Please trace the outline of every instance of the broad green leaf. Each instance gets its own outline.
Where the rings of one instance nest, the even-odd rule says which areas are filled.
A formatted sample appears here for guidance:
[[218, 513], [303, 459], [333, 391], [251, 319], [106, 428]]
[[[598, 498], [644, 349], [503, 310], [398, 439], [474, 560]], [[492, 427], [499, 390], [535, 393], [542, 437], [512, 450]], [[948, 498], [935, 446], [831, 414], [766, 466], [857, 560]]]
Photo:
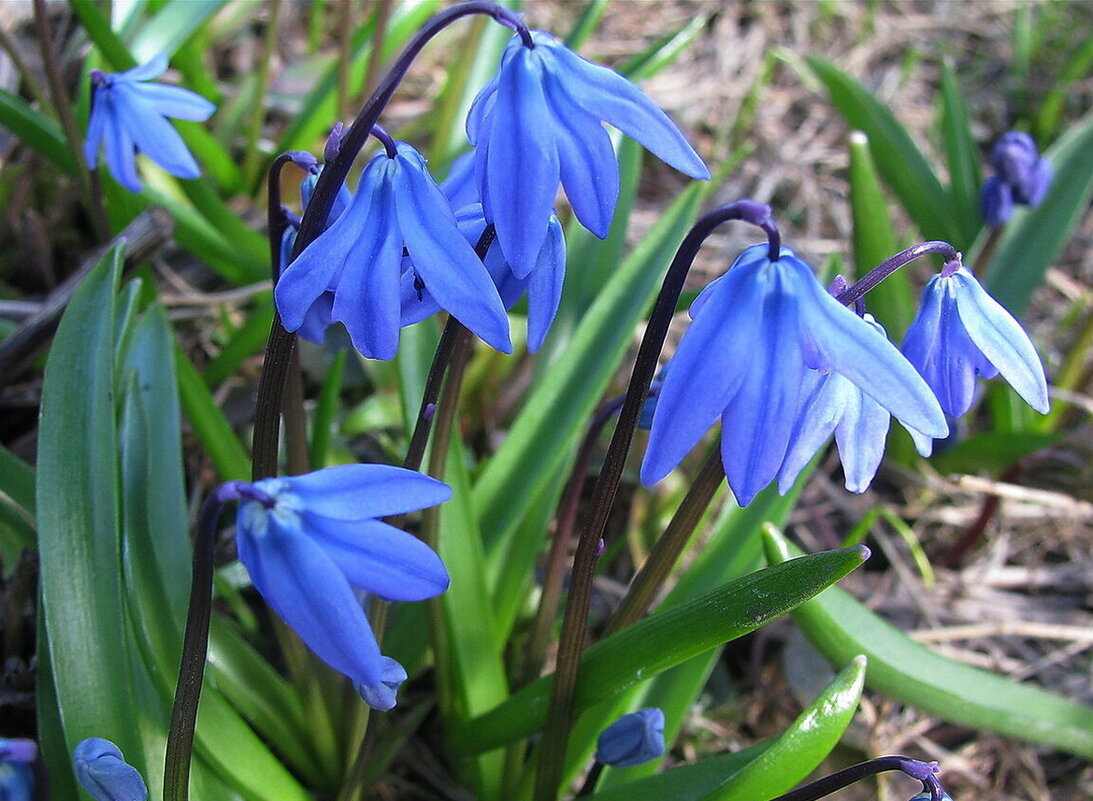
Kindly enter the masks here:
[[[582, 658], [579, 684], [574, 701], [574, 712], [579, 712], [616, 695], [662, 671], [771, 622], [859, 566], [867, 553], [863, 547], [820, 553], [742, 577], [696, 599], [651, 616], [589, 647]], [[492, 711], [453, 730], [452, 747], [457, 754], [472, 754], [486, 751], [537, 731], [543, 725], [553, 675], [534, 681]]]
[[964, 243], [972, 243], [982, 226], [979, 199], [981, 174], [979, 151], [972, 134], [968, 110], [955, 73], [951, 65], [947, 63], [942, 68], [941, 99], [941, 126], [950, 180], [950, 193], [953, 209], [957, 215]]
[[816, 768], [835, 746], [851, 721], [860, 699], [865, 672], [865, 659], [860, 657], [851, 662], [813, 702], [801, 713], [784, 733], [769, 741], [739, 753], [708, 758], [699, 763], [670, 770], [657, 776], [623, 784], [594, 794], [589, 801], [660, 801], [666, 797], [677, 801], [764, 801], [789, 790]]
[[130, 690], [130, 644], [125, 627], [122, 586], [118, 496], [118, 457], [114, 402], [114, 353], [115, 295], [123, 261], [121, 247], [111, 249], [76, 291], [60, 323], [47, 363], [43, 390], [37, 477], [41, 599], [45, 620], [45, 636], [39, 640], [40, 660], [50, 662], [68, 753], [86, 737], [101, 736], [115, 741], [137, 766], [145, 761], [130, 723], [136, 715]]
[[1053, 262], [1083, 216], [1093, 195], [1093, 115], [1089, 115], [1068, 131], [1045, 155], [1052, 163], [1054, 174], [1051, 186], [1044, 200], [1035, 209], [1019, 208], [1004, 229], [1001, 240], [984, 276], [984, 285], [993, 296], [1015, 315], [1021, 314], [1027, 307], [1032, 294], [1040, 284], [1047, 269]]
[[21, 142], [37, 151], [71, 176], [76, 173], [76, 165], [61, 128], [57, 122], [30, 107], [24, 100], [0, 88], [0, 124], [16, 135]]
[[[798, 607], [793, 617], [814, 646], [837, 666], [847, 664], [861, 653], [869, 659], [866, 685], [895, 699], [952, 722], [1050, 746], [1087, 758], [1093, 758], [1093, 709], [1074, 698], [1067, 698], [1030, 685], [1009, 680], [990, 672], [948, 659], [917, 643], [860, 604], [846, 592], [835, 588]], [[780, 535], [768, 530], [764, 543], [769, 562], [784, 563], [798, 551]]]
[[250, 461], [246, 450], [216, 404], [200, 375], [185, 355], [176, 349], [175, 359], [178, 376], [179, 391], [183, 411], [204, 447], [222, 480], [250, 480]]
[[95, 0], [69, 0], [69, 5], [85, 31], [110, 64], [112, 71], [119, 72], [135, 67], [138, 63], [129, 50], [125, 43], [111, 27], [109, 19], [103, 14]]
[[946, 239], [960, 250], [971, 244], [963, 238], [956, 211], [929, 163], [906, 131], [887, 107], [861, 84], [832, 63], [816, 57], [806, 57], [806, 63], [827, 89], [833, 102], [852, 129], [862, 130], [868, 137], [872, 154], [879, 172], [894, 192], [919, 229], [923, 239]]

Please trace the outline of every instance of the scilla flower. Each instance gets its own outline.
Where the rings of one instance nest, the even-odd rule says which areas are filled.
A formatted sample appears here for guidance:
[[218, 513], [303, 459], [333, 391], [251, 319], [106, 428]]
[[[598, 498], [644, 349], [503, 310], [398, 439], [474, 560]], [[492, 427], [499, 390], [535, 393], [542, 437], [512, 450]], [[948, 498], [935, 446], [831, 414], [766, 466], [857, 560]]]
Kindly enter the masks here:
[[395, 678], [391, 661], [382, 656], [355, 590], [361, 590], [391, 601], [416, 601], [436, 596], [448, 588], [448, 574], [439, 557], [424, 542], [378, 519], [436, 505], [451, 498], [449, 486], [416, 472], [390, 466], [354, 464], [328, 468], [297, 476], [266, 479], [249, 484], [234, 482], [238, 497], [242, 497], [237, 517], [238, 553], [255, 586], [273, 609], [321, 659], [352, 679], [365, 699], [394, 702], [393, 688], [406, 677]]
[[131, 192], [138, 193], [142, 189], [136, 170], [135, 153], [142, 152], [167, 172], [181, 178], [194, 179], [200, 177], [200, 168], [167, 117], [204, 122], [213, 112], [215, 105], [187, 89], [147, 82], [160, 76], [168, 67], [167, 56], [160, 54], [147, 63], [121, 73], [107, 74], [97, 70], [92, 72], [92, 106], [84, 152], [88, 165], [93, 168], [98, 160], [100, 148], [104, 149], [107, 166], [116, 180]]
[[400, 288], [404, 248], [436, 303], [495, 349], [511, 353], [506, 311], [486, 269], [458, 229], [453, 212], [425, 167], [425, 159], [406, 143], [391, 144], [390, 148], [377, 154], [366, 167], [349, 207], [289, 265], [275, 287], [275, 298], [285, 328], [293, 332], [302, 326], [311, 306], [326, 292], [333, 292], [331, 319], [344, 323], [355, 348], [366, 357], [391, 360], [397, 351], [400, 323]]
[[942, 437], [948, 430], [942, 412], [928, 386], [893, 345], [826, 292], [807, 265], [784, 247], [776, 261], [769, 261], [766, 244], [746, 249], [727, 273], [705, 288], [690, 309], [693, 321], [681, 340], [658, 397], [648, 447], [640, 473], [647, 487], [665, 477], [698, 441], [718, 416], [722, 419], [721, 454], [728, 482], [741, 506], [749, 503], [780, 471], [790, 449], [813, 372], [838, 373], [906, 425], [929, 436]]
[[0, 801], [30, 801], [34, 796], [34, 777], [32, 767], [37, 758], [37, 746], [33, 741], [24, 739], [8, 739], [0, 737]]
[[982, 216], [989, 225], [1000, 226], [1012, 216], [1015, 203], [1033, 206], [1038, 205], [1046, 194], [1052, 180], [1052, 168], [1050, 162], [1038, 154], [1033, 137], [1021, 132], [1011, 131], [1000, 137], [993, 147], [990, 160], [996, 174], [986, 179], [981, 190], [980, 203]]
[[664, 735], [665, 717], [660, 708], [645, 708], [633, 713], [625, 715], [602, 732], [597, 741], [596, 758], [601, 763], [621, 768], [639, 765], [662, 756], [665, 748]]
[[709, 171], [672, 121], [633, 84], [613, 71], [582, 59], [547, 33], [532, 32], [533, 47], [527, 47], [517, 35], [505, 48], [498, 74], [480, 91], [467, 117], [467, 135], [476, 149], [476, 177], [487, 220], [495, 225], [502, 252], [518, 279], [526, 276], [535, 268], [545, 240], [559, 182], [563, 185], [577, 219], [601, 239], [609, 229], [619, 189], [619, 168], [603, 121], [621, 130], [673, 167], [694, 178], [709, 179]]
[[74, 753], [77, 778], [85, 790], [97, 801], [146, 801], [147, 789], [143, 778], [137, 769], [128, 764], [119, 748], [111, 741], [101, 738], [88, 738], [78, 744]]
[[957, 418], [967, 412], [973, 401], [977, 376], [991, 378], [1000, 374], [1031, 407], [1044, 414], [1050, 409], [1045, 374], [1035, 348], [1018, 322], [984, 290], [975, 277], [957, 261], [949, 263], [927, 283], [920, 308], [908, 331], [902, 346], [903, 353], [927, 381], [947, 415]]

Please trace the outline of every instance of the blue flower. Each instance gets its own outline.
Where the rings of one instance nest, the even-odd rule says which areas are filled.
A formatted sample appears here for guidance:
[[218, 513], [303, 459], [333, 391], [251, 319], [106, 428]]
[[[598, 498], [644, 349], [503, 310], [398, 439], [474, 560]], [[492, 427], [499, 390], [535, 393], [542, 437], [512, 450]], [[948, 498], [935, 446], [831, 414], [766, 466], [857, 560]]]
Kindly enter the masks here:
[[720, 415], [722, 420], [721, 454], [728, 481], [740, 505], [747, 505], [780, 471], [790, 449], [816, 372], [839, 374], [909, 427], [933, 437], [945, 436], [947, 429], [941, 409], [924, 381], [890, 343], [823, 289], [807, 264], [783, 247], [777, 261], [768, 261], [766, 244], [746, 249], [729, 271], [706, 288], [691, 307], [692, 323], [683, 336], [658, 397], [648, 447], [641, 471], [642, 484], [650, 486], [671, 471]]
[[1001, 226], [1012, 216], [1015, 204], [1037, 206], [1046, 194], [1052, 179], [1052, 168], [1050, 162], [1039, 155], [1034, 140], [1026, 133], [1011, 131], [999, 138], [992, 149], [990, 162], [996, 173], [985, 180], [981, 190], [980, 201], [981, 215], [990, 226]]
[[118, 74], [91, 73], [93, 82], [92, 107], [84, 150], [85, 157], [90, 167], [94, 168], [101, 146], [105, 148], [107, 166], [116, 180], [131, 192], [140, 193], [141, 185], [136, 173], [135, 152], [142, 152], [167, 172], [181, 178], [194, 179], [200, 177], [200, 168], [167, 117], [204, 122], [213, 112], [215, 105], [187, 89], [147, 82], [161, 75], [168, 68], [167, 56], [160, 54], [145, 64]]
[[449, 499], [452, 491], [441, 482], [415, 472], [391, 466], [358, 464], [327, 468], [299, 476], [265, 479], [250, 485], [239, 483], [247, 500], [240, 503], [237, 519], [238, 553], [255, 586], [273, 609], [320, 658], [367, 690], [383, 694], [393, 680], [390, 661], [382, 657], [355, 589], [392, 601], [416, 601], [436, 596], [448, 588], [448, 574], [438, 556], [425, 543], [377, 518], [433, 506]]
[[406, 143], [399, 143], [394, 157], [380, 151], [365, 168], [349, 207], [288, 266], [275, 288], [275, 297], [285, 328], [293, 332], [302, 326], [311, 306], [326, 292], [333, 292], [331, 319], [345, 324], [355, 348], [369, 358], [392, 359], [397, 351], [400, 323], [400, 287], [404, 248], [420, 276], [439, 305], [498, 351], [511, 352], [506, 312], [487, 271], [459, 230], [452, 210], [426, 169], [424, 158]]
[[31, 801], [34, 796], [34, 775], [31, 767], [37, 758], [37, 746], [32, 740], [0, 738], [0, 801]]
[[977, 376], [990, 378], [1000, 374], [1031, 407], [1044, 414], [1050, 407], [1044, 370], [1034, 347], [1019, 323], [985, 291], [973, 275], [957, 263], [950, 263], [927, 283], [919, 310], [908, 331], [902, 346], [903, 353], [927, 381], [947, 415], [958, 418], [969, 409], [973, 401]]
[[384, 656], [381, 659], [381, 680], [371, 687], [354, 681], [354, 687], [368, 705], [372, 708], [379, 711], [388, 711], [396, 706], [397, 692], [402, 683], [409, 677], [405, 669], [397, 660]]
[[548, 34], [533, 31], [534, 48], [525, 47], [518, 36], [512, 39], [503, 53], [499, 72], [477, 95], [467, 118], [467, 136], [476, 149], [476, 177], [487, 220], [495, 224], [501, 248], [516, 277], [523, 278], [535, 267], [545, 239], [559, 183], [563, 185], [577, 220], [602, 239], [609, 229], [619, 189], [619, 170], [610, 139], [601, 122], [609, 123], [636, 140], [673, 167], [694, 178], [709, 179], [709, 171], [672, 121], [633, 84], [613, 71], [582, 59]]
[[148, 793], [144, 780], [137, 769], [126, 763], [123, 754], [115, 744], [106, 739], [94, 737], [83, 740], [77, 746], [74, 753], [77, 777], [84, 789], [97, 801], [146, 801]]
[[[779, 490], [783, 495], [790, 490], [800, 472], [833, 434], [843, 467], [846, 490], [861, 493], [868, 488], [882, 460], [891, 416], [885, 408], [850, 380], [835, 372], [808, 371], [802, 395], [804, 399], [785, 459], [778, 473]], [[910, 429], [920, 453], [927, 457], [932, 449], [932, 439], [921, 437], [917, 431]], [[868, 313], [863, 319], [878, 335], [888, 340], [884, 330]]]
[[596, 758], [601, 763], [619, 768], [635, 766], [660, 757], [665, 751], [664, 732], [665, 719], [661, 708], [645, 708], [633, 713], [625, 715], [602, 732], [597, 741]]

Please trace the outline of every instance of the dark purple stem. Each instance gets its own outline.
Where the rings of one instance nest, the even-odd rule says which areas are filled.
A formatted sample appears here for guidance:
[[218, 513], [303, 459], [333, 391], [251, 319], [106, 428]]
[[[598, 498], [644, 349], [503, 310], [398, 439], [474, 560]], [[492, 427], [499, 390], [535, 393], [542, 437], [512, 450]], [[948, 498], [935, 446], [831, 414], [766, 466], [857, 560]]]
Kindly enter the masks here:
[[382, 143], [389, 159], [393, 159], [397, 157], [397, 147], [395, 142], [384, 128], [377, 124], [372, 127], [372, 136]]
[[961, 267], [961, 254], [948, 242], [932, 240], [914, 246], [898, 253], [887, 259], [845, 290], [837, 295], [836, 299], [841, 303], [848, 306], [855, 303], [887, 277], [910, 262], [926, 254], [934, 253], [942, 255], [945, 259], [942, 275], [947, 277]]
[[923, 792], [931, 793], [931, 801], [943, 801], [945, 793], [936, 775], [938, 768], [937, 762], [926, 763], [902, 756], [886, 756], [855, 765], [773, 799], [771, 801], [814, 801], [848, 786], [869, 776], [889, 771], [901, 771], [911, 778], [921, 781], [923, 785]]

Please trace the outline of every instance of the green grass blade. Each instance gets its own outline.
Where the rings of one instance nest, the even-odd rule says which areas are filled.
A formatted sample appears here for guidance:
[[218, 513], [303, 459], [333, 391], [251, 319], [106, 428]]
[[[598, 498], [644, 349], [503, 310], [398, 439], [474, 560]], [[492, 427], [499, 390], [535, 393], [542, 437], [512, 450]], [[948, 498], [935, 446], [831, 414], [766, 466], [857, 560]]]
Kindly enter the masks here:
[[248, 453], [216, 404], [200, 375], [185, 355], [176, 349], [176, 365], [181, 403], [184, 413], [200, 439], [222, 480], [250, 480], [250, 461]]
[[214, 388], [237, 372], [244, 360], [261, 351], [266, 344], [273, 320], [274, 312], [274, 304], [272, 294], [263, 293], [255, 298], [257, 306], [248, 313], [242, 325], [232, 333], [218, 353], [208, 362], [202, 373], [207, 386]]
[[0, 445], [0, 555], [3, 559], [5, 567], [11, 568], [14, 559], [23, 548], [34, 548], [36, 540], [35, 501], [35, 472], [33, 468], [5, 448]]
[[957, 215], [965, 246], [973, 241], [982, 227], [982, 223], [979, 211], [979, 197], [981, 177], [979, 150], [972, 135], [968, 109], [954, 70], [949, 64], [944, 64], [942, 72], [941, 95], [941, 126], [950, 180], [950, 195], [953, 209]]
[[1040, 284], [1047, 269], [1052, 263], [1083, 216], [1093, 195], [1093, 115], [1089, 115], [1068, 131], [1045, 155], [1053, 163], [1054, 177], [1047, 195], [1037, 208], [1019, 209], [1007, 225], [984, 279], [985, 286], [995, 298], [1014, 314], [1021, 314], [1027, 307], [1032, 294]]
[[[861, 547], [821, 553], [778, 566], [776, 572], [769, 568], [738, 579], [696, 599], [651, 616], [589, 647], [582, 658], [579, 686], [574, 701], [575, 713], [612, 697], [670, 667], [769, 623], [852, 571], [864, 561], [867, 551]], [[543, 724], [553, 676], [546, 676], [528, 685], [494, 710], [457, 728], [452, 740], [456, 753], [471, 754], [486, 751], [537, 731]]]
[[70, 175], [76, 174], [76, 165], [61, 128], [57, 122], [35, 110], [22, 99], [0, 88], [0, 124], [16, 135], [22, 143], [32, 148]]
[[894, 192], [918, 228], [923, 239], [946, 239], [959, 249], [968, 247], [971, 243], [963, 238], [963, 232], [957, 222], [956, 212], [929, 163], [911, 138], [885, 105], [861, 84], [833, 64], [817, 57], [806, 57], [807, 64], [827, 89], [833, 102], [851, 127], [865, 132], [869, 139], [872, 154], [879, 172]]
[[130, 50], [142, 64], [161, 52], [170, 56], [196, 31], [203, 25], [222, 7], [226, 4], [227, 0], [172, 0], [160, 8], [156, 13], [142, 23], [131, 38]]
[[84, 30], [109, 63], [114, 71], [124, 71], [136, 66], [137, 62], [120, 36], [114, 32], [108, 19], [94, 0], [69, 0], [69, 5]]
[[[1021, 740], [1046, 744], [1088, 759], [1093, 757], [1093, 708], [1025, 683], [1014, 682], [989, 672], [948, 659], [915, 642], [864, 607], [845, 591], [834, 588], [796, 608], [794, 619], [815, 647], [837, 666], [847, 664], [861, 653], [869, 659], [866, 684], [871, 688], [945, 720], [1010, 736]], [[781, 535], [769, 531], [764, 542], [769, 562], [783, 563], [797, 552]]]

